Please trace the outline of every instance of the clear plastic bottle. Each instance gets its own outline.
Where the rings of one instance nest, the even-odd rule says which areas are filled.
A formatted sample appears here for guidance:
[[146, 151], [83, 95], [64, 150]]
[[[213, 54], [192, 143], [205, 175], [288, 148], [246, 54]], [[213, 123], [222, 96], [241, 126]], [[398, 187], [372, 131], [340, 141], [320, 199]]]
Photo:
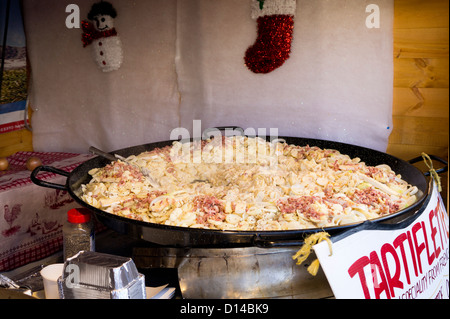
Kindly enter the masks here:
[[95, 251], [95, 233], [93, 220], [90, 211], [85, 208], [75, 208], [68, 211], [67, 216], [67, 221], [63, 227], [63, 250], [64, 260], [76, 254], [80, 251]]

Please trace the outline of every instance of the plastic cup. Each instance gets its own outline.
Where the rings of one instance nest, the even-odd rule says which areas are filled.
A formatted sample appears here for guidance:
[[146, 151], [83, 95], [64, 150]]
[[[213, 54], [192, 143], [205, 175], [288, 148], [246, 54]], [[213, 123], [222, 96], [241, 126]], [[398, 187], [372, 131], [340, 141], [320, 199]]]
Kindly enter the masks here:
[[41, 277], [42, 275], [43, 280], [45, 295], [46, 299], [59, 299], [59, 292], [57, 282], [58, 278], [63, 275], [64, 263], [58, 263], [56, 264], [52, 264], [45, 267], [40, 271]]

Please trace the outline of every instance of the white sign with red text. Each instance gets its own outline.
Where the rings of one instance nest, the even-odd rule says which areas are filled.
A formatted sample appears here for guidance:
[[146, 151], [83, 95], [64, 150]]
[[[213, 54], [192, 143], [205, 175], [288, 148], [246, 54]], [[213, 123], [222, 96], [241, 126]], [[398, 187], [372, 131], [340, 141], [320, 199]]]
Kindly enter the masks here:
[[336, 298], [341, 299], [354, 299], [358, 298], [373, 299], [400, 299], [449, 298], [449, 218], [435, 184], [432, 192], [423, 207], [413, 216], [399, 224], [391, 225], [370, 223], [368, 227], [361, 226], [361, 231], [352, 230], [350, 235], [339, 235], [333, 238], [332, 251], [331, 256], [328, 244], [324, 241], [313, 247]]

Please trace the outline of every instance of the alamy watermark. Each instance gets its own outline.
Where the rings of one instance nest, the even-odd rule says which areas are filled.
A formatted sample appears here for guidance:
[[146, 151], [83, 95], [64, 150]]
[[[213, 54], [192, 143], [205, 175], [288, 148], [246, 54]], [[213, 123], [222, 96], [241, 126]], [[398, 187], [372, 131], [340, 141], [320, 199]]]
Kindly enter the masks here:
[[67, 288], [71, 289], [79, 285], [80, 281], [80, 270], [78, 265], [72, 264], [68, 264], [65, 268], [65, 273], [66, 271], [67, 275], [65, 279], [65, 284]]

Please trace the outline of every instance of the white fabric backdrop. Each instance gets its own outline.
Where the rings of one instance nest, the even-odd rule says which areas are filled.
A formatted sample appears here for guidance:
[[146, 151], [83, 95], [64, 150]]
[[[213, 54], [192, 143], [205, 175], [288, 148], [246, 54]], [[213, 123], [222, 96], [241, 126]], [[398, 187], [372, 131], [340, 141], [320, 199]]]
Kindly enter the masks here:
[[[64, 8], [73, 1], [49, 0], [24, 0], [24, 15], [32, 77], [31, 104], [36, 110], [32, 118], [34, 149], [38, 151], [65, 151], [86, 152], [90, 144], [108, 151], [134, 145], [169, 139], [171, 130], [177, 127], [192, 129], [193, 120], [201, 120], [202, 129], [213, 126], [236, 125], [245, 128], [278, 128], [279, 135], [286, 135], [326, 139], [360, 145], [384, 151], [392, 128], [393, 52], [392, 42], [393, 0], [368, 1], [354, 0], [297, 0], [291, 56], [281, 67], [268, 74], [253, 74], [244, 64], [244, 55], [247, 48], [255, 42], [257, 31], [256, 21], [251, 19], [250, 0], [211, 1], [207, 0], [154, 0], [128, 1], [110, 0], [119, 13], [114, 24], [122, 41], [124, 60], [120, 70], [104, 73], [98, 69], [90, 53], [81, 43], [81, 29], [67, 29], [64, 24], [68, 14]], [[367, 28], [365, 22], [367, 17], [366, 6], [373, 3], [380, 7], [380, 28]], [[85, 19], [93, 1], [79, 0], [81, 19]]]

